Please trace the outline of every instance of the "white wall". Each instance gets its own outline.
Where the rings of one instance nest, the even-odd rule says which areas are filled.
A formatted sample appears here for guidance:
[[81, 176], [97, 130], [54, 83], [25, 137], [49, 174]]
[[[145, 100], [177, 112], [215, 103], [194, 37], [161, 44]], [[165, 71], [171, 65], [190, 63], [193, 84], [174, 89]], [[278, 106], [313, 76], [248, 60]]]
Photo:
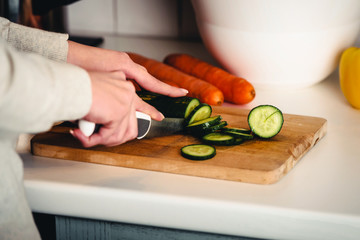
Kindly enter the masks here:
[[194, 15], [190, 0], [81, 0], [65, 7], [66, 13], [67, 30], [72, 34], [98, 35], [102, 34], [142, 36], [160, 37], [181, 38], [197, 38], [198, 36]]

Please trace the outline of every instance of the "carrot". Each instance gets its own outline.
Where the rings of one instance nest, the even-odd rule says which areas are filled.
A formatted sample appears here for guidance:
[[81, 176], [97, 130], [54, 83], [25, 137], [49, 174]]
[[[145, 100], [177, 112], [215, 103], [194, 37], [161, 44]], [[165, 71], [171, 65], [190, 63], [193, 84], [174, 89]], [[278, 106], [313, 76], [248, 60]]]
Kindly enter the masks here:
[[212, 84], [217, 87], [223, 92], [225, 100], [237, 104], [244, 104], [248, 103], [254, 99], [255, 95], [255, 90], [251, 83], [244, 79], [231, 74], [223, 69], [216, 67], [201, 60], [186, 54], [170, 54], [164, 59], [164, 63], [174, 67], [186, 73], [196, 77], [204, 80]]
[[224, 101], [224, 97], [222, 91], [213, 85], [205, 81], [195, 77], [187, 74], [168, 65], [153, 59], [147, 58], [138, 54], [132, 53], [128, 53], [131, 59], [136, 63], [141, 65], [146, 68], [148, 72], [156, 78], [166, 83], [171, 85], [176, 86], [187, 89], [189, 91], [188, 96], [192, 97], [197, 98], [202, 102], [211, 105], [221, 105]]

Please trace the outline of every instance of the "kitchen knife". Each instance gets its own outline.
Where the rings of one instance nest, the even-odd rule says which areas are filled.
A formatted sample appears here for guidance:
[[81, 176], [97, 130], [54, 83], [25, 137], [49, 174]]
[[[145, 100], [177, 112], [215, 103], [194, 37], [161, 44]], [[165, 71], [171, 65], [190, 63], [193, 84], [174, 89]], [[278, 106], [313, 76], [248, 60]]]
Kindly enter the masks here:
[[[183, 130], [184, 124], [184, 118], [165, 118], [161, 121], [152, 120], [150, 116], [144, 113], [136, 111], [136, 115], [138, 126], [138, 134], [137, 139], [148, 138], [170, 135]], [[91, 136], [94, 132], [98, 126], [95, 123], [84, 120], [79, 120], [79, 128], [85, 136]]]

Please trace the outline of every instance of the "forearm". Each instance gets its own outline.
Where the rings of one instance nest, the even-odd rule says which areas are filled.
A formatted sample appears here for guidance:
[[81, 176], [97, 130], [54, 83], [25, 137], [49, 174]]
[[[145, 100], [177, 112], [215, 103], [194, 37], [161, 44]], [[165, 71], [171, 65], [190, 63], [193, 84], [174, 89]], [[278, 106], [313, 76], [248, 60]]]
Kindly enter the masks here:
[[57, 61], [66, 62], [67, 58], [68, 48], [68, 42], [67, 44], [68, 34], [55, 33], [32, 28], [13, 23], [6, 19], [0, 17], [0, 37], [4, 39], [11, 45], [20, 51], [27, 52], [31, 52], [39, 54], [47, 58]]
[[68, 41], [68, 49], [67, 62], [81, 67], [89, 71], [110, 71], [123, 70], [121, 64], [121, 60], [127, 57], [125, 53], [106, 49], [89, 46], [77, 43], [72, 41]]

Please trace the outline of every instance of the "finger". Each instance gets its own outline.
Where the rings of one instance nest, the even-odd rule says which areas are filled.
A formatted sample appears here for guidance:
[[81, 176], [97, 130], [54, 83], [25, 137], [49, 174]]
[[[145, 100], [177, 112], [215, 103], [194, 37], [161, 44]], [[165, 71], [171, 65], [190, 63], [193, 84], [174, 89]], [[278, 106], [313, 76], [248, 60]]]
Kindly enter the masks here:
[[136, 110], [144, 113], [148, 114], [152, 119], [160, 121], [164, 119], [164, 115], [160, 112], [154, 107], [147, 103], [143, 101], [140, 97], [136, 97], [136, 99], [134, 99], [135, 104], [136, 108]]
[[93, 146], [100, 144], [107, 146], [114, 146], [119, 145], [128, 141], [132, 140], [137, 137], [138, 130], [137, 127], [137, 120], [135, 110], [132, 110], [127, 116], [120, 121], [116, 121], [110, 124], [104, 126], [100, 129], [99, 133], [93, 135], [89, 137], [87, 145]]
[[138, 136], [138, 128], [136, 115], [134, 110], [133, 114], [130, 114], [129, 117], [128, 125], [126, 129], [126, 132], [124, 137], [125, 141], [133, 140], [134, 139]]
[[108, 146], [112, 146], [119, 145], [133, 139], [137, 136], [137, 123], [135, 111], [133, 111], [132, 114], [128, 114], [127, 117], [122, 120], [121, 124], [119, 124], [117, 128], [113, 131], [111, 135], [107, 136], [106, 135], [106, 140], [105, 145]]
[[115, 128], [111, 126], [105, 126], [101, 127], [99, 132], [97, 133], [92, 134], [90, 137], [86, 137], [82, 132], [80, 129], [75, 129], [70, 133], [81, 142], [84, 147], [90, 147], [95, 146], [100, 144], [106, 146], [115, 145], [115, 141], [114, 141], [112, 136], [115, 132], [120, 135], [122, 134], [118, 132], [117, 128]]
[[185, 96], [188, 92], [186, 89], [171, 86], [157, 79], [147, 72], [147, 70], [142, 66], [133, 62], [133, 64], [130, 64], [129, 70], [125, 72], [127, 77], [129, 77], [133, 79], [144, 88], [147, 90], [158, 93], [164, 95], [175, 97]]
[[93, 144], [101, 144], [107, 146], [112, 146], [121, 144], [127, 140], [123, 140], [125, 132], [127, 123], [126, 122], [124, 126], [124, 120], [120, 122], [115, 122], [108, 125], [104, 125], [100, 130], [98, 133], [92, 135], [89, 139], [92, 145]]
[[122, 71], [114, 71], [112, 72], [111, 73], [111, 77], [114, 79], [126, 80], [126, 74]]
[[70, 133], [77, 139], [78, 139], [85, 148], [91, 147], [97, 145], [90, 142], [90, 138], [85, 136], [80, 129], [73, 129], [75, 130], [71, 130]]

